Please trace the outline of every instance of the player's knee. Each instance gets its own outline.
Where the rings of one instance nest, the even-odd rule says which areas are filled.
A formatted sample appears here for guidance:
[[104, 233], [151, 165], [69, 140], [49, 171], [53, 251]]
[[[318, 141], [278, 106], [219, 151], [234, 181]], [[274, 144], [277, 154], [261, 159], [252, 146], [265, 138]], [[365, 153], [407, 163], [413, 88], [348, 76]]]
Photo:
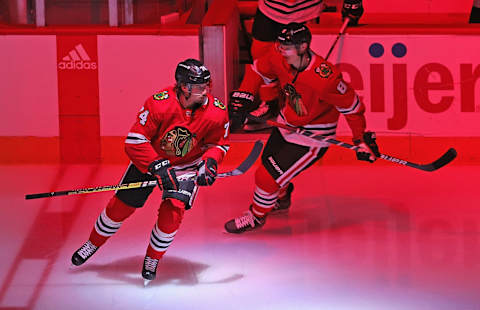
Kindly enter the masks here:
[[265, 191], [271, 193], [277, 192], [278, 191], [280, 186], [279, 185], [275, 180], [269, 173], [263, 165], [260, 165], [255, 174], [255, 181], [256, 185]]
[[165, 199], [161, 204], [158, 210], [158, 216], [157, 225], [160, 230], [165, 233], [172, 233], [176, 231], [179, 227], [183, 218], [185, 210], [183, 203], [177, 200], [171, 199]]
[[109, 202], [106, 208], [106, 215], [111, 219], [116, 222], [122, 222], [132, 214], [133, 214], [136, 208], [133, 207], [128, 205], [122, 201], [115, 195], [114, 195]]

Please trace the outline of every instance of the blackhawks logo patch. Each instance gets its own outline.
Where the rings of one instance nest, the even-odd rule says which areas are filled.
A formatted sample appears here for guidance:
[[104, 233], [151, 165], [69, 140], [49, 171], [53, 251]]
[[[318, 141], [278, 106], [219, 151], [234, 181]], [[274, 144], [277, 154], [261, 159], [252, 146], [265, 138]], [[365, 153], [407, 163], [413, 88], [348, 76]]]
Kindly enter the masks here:
[[193, 147], [195, 143], [195, 140], [191, 132], [186, 128], [177, 126], [166, 133], [166, 135], [162, 138], [161, 143], [161, 147], [167, 154], [171, 156], [184, 157]]
[[214, 98], [214, 103], [213, 101], [214, 106], [215, 106], [223, 110], [227, 109], [226, 108], [225, 104], [224, 104], [216, 98]]
[[324, 63], [321, 63], [319, 67], [315, 68], [315, 72], [320, 75], [320, 77], [324, 78], [328, 78], [332, 73], [332, 69], [331, 68], [328, 64]]
[[168, 91], [162, 91], [164, 92], [157, 93], [153, 95], [153, 99], [156, 100], [164, 100], [169, 98], [169, 96]]

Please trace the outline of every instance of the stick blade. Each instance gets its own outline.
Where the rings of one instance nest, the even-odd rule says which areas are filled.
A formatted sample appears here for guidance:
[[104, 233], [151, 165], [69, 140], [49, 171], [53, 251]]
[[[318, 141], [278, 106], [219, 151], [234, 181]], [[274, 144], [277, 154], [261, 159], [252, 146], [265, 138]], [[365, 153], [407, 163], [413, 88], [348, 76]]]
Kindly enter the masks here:
[[422, 166], [422, 170], [429, 171], [429, 172], [437, 170], [442, 167], [446, 165], [455, 159], [457, 155], [457, 151], [453, 148], [451, 148], [438, 159], [432, 163], [427, 165]]
[[257, 140], [254, 145], [251, 151], [245, 160], [234, 170], [230, 172], [226, 173], [230, 176], [234, 176], [244, 174], [256, 161], [260, 155], [262, 151], [263, 147], [263, 143], [261, 140]]

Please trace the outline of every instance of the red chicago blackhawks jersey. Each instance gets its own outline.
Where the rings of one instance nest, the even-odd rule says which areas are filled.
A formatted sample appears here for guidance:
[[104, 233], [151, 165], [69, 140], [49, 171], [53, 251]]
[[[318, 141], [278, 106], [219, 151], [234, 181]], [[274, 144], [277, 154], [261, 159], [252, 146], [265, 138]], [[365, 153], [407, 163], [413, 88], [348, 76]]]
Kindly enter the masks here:
[[[321, 56], [311, 53], [311, 60], [307, 68], [299, 72], [292, 68], [277, 51], [272, 50], [272, 52], [254, 61], [246, 73], [239, 90], [256, 94], [261, 84], [278, 83], [281, 90], [281, 112], [277, 121], [300, 127], [308, 128], [326, 136], [335, 135], [340, 113], [344, 115], [353, 134], [353, 139], [358, 139], [362, 137], [366, 124], [364, 116], [365, 107], [353, 89], [343, 79], [341, 74], [335, 66], [325, 60]], [[307, 145], [313, 141], [296, 136], [297, 142], [287, 138], [293, 134], [281, 129], [282, 134], [289, 141]]]
[[205, 103], [193, 111], [183, 108], [176, 96], [175, 90], [171, 87], [155, 94], [147, 100], [139, 112], [137, 118], [128, 135], [125, 142], [125, 151], [135, 166], [145, 174], [150, 163], [158, 159], [169, 159], [172, 165], [186, 165], [200, 159], [211, 157], [220, 164], [229, 147], [227, 143], [228, 135], [228, 116], [226, 105], [209, 94]]

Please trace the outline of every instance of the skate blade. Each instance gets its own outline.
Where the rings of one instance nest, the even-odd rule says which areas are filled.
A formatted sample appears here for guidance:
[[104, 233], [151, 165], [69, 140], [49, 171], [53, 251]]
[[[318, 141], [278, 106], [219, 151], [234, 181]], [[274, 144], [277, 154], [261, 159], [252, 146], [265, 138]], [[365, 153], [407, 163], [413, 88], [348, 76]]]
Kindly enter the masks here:
[[152, 280], [144, 279], [144, 287], [147, 287], [148, 285]]

